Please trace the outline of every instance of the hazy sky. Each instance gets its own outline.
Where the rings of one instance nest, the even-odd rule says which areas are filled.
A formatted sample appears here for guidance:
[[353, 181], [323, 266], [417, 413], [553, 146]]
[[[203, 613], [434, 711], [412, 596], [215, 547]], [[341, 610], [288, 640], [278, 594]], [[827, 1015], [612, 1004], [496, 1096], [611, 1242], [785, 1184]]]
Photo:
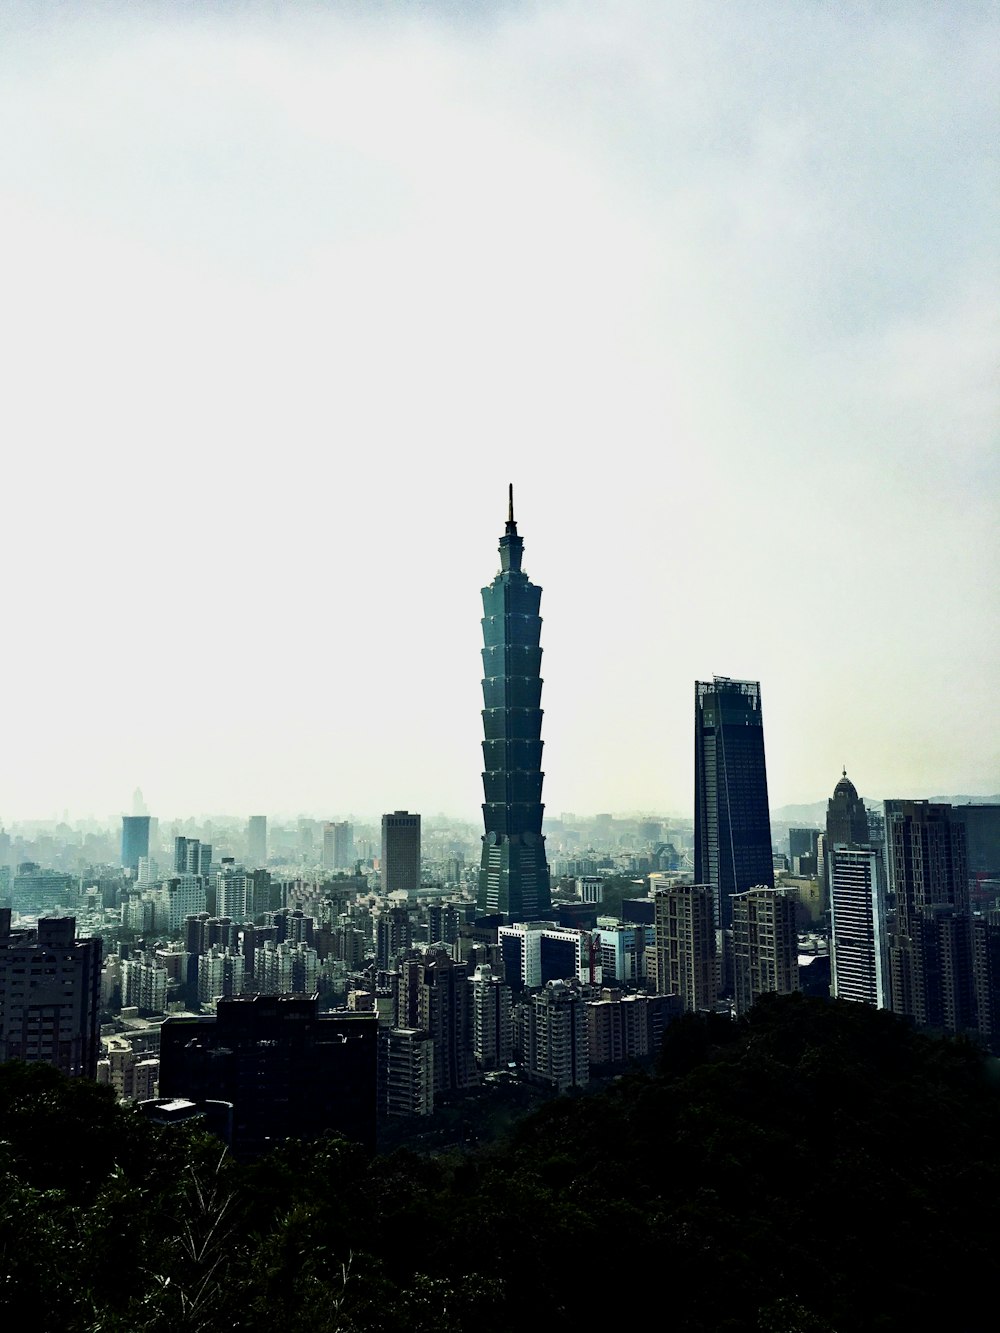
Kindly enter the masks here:
[[402, 807], [475, 816], [481, 795], [479, 588], [493, 576], [510, 479], [530, 576], [542, 586], [547, 810], [691, 809], [693, 681], [719, 674], [761, 679], [772, 806], [829, 795], [843, 762], [866, 795], [997, 790], [997, 688], [998, 18], [994, 4], [645, 2], [33, 4], [7, 0], [0, 9], [0, 422], [4, 569], [0, 819], [127, 809], [136, 784], [161, 816], [204, 810], [341, 815]]

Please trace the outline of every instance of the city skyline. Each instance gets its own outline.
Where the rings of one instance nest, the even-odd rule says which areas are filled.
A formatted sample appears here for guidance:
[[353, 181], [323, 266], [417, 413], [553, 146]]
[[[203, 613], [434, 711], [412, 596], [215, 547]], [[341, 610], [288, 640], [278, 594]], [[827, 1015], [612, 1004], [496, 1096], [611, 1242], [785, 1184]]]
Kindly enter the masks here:
[[0, 15], [0, 234], [17, 257], [0, 325], [8, 382], [0, 419], [7, 446], [5, 719], [0, 821], [127, 812], [137, 783], [153, 813], [451, 811], [474, 822], [480, 788], [477, 588], [508, 480], [531, 539], [531, 571], [546, 590], [546, 792], [549, 811], [690, 811], [691, 683], [717, 674], [762, 682], [771, 807], [825, 799], [844, 762], [860, 791], [891, 798], [994, 794], [1000, 782], [991, 693], [997, 675], [996, 588], [995, 13], [901, 4], [885, 15], [638, 2], [611, 20], [600, 5], [509, 4], [402, 11], [166, 4], [67, 8], [15, 1]]

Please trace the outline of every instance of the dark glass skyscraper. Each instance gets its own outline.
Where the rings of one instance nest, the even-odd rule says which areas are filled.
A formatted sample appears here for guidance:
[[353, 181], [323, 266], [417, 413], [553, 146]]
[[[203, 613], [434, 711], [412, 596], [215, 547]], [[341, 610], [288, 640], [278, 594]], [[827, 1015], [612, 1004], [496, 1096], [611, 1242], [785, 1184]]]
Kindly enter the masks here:
[[122, 816], [122, 838], [121, 865], [125, 868], [131, 869], [133, 873], [137, 873], [139, 860], [149, 855], [150, 816], [146, 815]]
[[521, 568], [523, 544], [514, 519], [511, 487], [508, 518], [500, 544], [501, 568], [490, 585], [483, 589], [483, 671], [484, 835], [477, 904], [481, 913], [501, 913], [509, 922], [545, 918], [551, 910], [549, 873], [542, 834], [541, 707], [540, 588], [532, 584]]
[[759, 682], [716, 677], [710, 682], [696, 682], [695, 719], [695, 883], [711, 885], [715, 895], [717, 928], [728, 931], [732, 925], [732, 895], [757, 886], [774, 886], [773, 863]]

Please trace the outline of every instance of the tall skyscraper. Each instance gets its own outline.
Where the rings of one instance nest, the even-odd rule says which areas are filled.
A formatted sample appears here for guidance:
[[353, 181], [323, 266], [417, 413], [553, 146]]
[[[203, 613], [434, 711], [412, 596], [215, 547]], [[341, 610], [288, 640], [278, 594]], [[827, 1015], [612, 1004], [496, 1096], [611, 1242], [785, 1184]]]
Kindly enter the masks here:
[[263, 815], [254, 815], [249, 817], [247, 829], [247, 863], [250, 868], [265, 867], [267, 859], [267, 817]]
[[381, 824], [382, 837], [380, 869], [382, 890], [386, 893], [400, 891], [415, 894], [420, 884], [421, 816], [404, 810], [383, 814]]
[[885, 912], [884, 864], [880, 849], [869, 846], [849, 846], [839, 842], [831, 847], [828, 860], [830, 885], [832, 994], [836, 998], [865, 1003], [885, 1009], [889, 1002], [888, 947]]
[[799, 990], [797, 938], [794, 897], [783, 889], [766, 886], [757, 886], [733, 897], [733, 936], [734, 988], [737, 1014], [746, 1013], [764, 993], [786, 994]]
[[514, 518], [511, 486], [507, 523], [499, 545], [501, 569], [483, 592], [483, 672], [484, 836], [477, 902], [480, 913], [503, 914], [509, 922], [545, 918], [551, 911], [550, 881], [543, 836], [541, 709], [540, 587], [533, 585], [521, 568], [523, 545]]
[[710, 682], [695, 682], [695, 746], [694, 881], [713, 886], [717, 928], [726, 931], [732, 927], [732, 896], [756, 886], [774, 886], [760, 686], [759, 682], [716, 677]]
[[150, 819], [149, 815], [127, 815], [122, 817], [121, 865], [137, 875], [140, 858], [149, 858]]

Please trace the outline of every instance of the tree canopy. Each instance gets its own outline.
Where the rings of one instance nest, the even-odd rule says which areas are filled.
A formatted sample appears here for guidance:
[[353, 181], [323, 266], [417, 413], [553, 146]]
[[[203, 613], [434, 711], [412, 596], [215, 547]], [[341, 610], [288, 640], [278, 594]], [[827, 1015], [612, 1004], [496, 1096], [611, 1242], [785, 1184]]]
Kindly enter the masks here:
[[329, 1333], [503, 1330], [534, 1324], [558, 1330], [645, 1316], [650, 1300], [674, 1330], [791, 1333], [977, 1326], [977, 1304], [1000, 1239], [1000, 1103], [995, 1064], [968, 1043], [924, 1039], [886, 1012], [792, 996], [765, 1001], [740, 1022], [690, 1016], [670, 1026], [656, 1072], [628, 1074], [598, 1094], [554, 1099], [516, 1124], [506, 1139], [475, 1152], [429, 1158], [402, 1151], [374, 1159], [341, 1139], [287, 1144], [254, 1164], [234, 1163], [208, 1136], [157, 1129], [101, 1089], [39, 1066], [0, 1065], [0, 1239], [7, 1277], [0, 1287], [0, 1318], [30, 1309], [37, 1327], [107, 1333], [174, 1328]]

